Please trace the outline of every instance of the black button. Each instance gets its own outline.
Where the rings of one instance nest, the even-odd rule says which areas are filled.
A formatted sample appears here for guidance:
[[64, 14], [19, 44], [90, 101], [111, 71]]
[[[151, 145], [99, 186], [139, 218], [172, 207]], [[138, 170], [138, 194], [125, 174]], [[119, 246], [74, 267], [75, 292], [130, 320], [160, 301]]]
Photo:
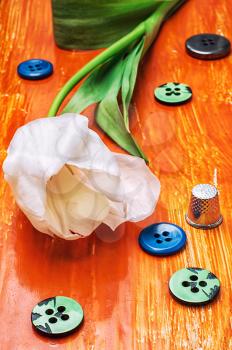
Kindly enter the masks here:
[[209, 34], [206, 33], [202, 34], [195, 35], [186, 40], [185, 46], [188, 54], [193, 57], [203, 60], [212, 60], [222, 58], [228, 55], [231, 49], [231, 45], [229, 40], [223, 36], [214, 34]]

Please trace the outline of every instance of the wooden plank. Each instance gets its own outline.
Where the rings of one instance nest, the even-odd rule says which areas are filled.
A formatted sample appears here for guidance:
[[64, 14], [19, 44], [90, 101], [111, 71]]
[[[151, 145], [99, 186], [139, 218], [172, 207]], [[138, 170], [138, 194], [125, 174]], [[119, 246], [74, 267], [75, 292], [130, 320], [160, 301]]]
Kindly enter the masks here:
[[[194, 59], [185, 54], [184, 43], [187, 37], [200, 32], [216, 32], [232, 39], [232, 10], [231, 1], [202, 0], [191, 0], [171, 19], [165, 24], [156, 43], [146, 57], [141, 68], [134, 98], [134, 110], [131, 120], [133, 132], [151, 160], [151, 168], [161, 181], [162, 193], [156, 212], [148, 219], [140, 223], [123, 225], [113, 234], [103, 227], [87, 239], [70, 242], [52, 239], [35, 231], [17, 207], [10, 190], [1, 176], [0, 183], [1, 202], [0, 275], [1, 316], [0, 321], [0, 349], [7, 350], [81, 349], [86, 350], [162, 350], [213, 350], [232, 349], [231, 326], [231, 235], [230, 230], [232, 222], [231, 179], [232, 152], [231, 148], [232, 56], [217, 61], [207, 62]], [[62, 51], [55, 46], [52, 33], [52, 22], [50, 1], [32, 0], [4, 0], [0, 4], [2, 17], [0, 62], [1, 88], [0, 116], [1, 122], [0, 148], [1, 162], [5, 156], [7, 147], [16, 129], [30, 120], [45, 116], [55, 95], [68, 78], [93, 57], [98, 52], [78, 52]], [[36, 334], [31, 328], [30, 313], [33, 306], [40, 300], [53, 295], [66, 295], [77, 299], [83, 306], [85, 313], [85, 322], [78, 332], [64, 339], [47, 339]], [[185, 266], [198, 266], [208, 268], [220, 278], [222, 286], [219, 298], [212, 304], [203, 308], [189, 308], [179, 304], [170, 297], [168, 289], [168, 281], [173, 272]], [[224, 222], [219, 228], [211, 231], [196, 230], [186, 224], [184, 218], [192, 186], [198, 183], [212, 182], [216, 171], [220, 194], [220, 199]], [[137, 239], [140, 229], [153, 222], [170, 221], [182, 226], [187, 231], [188, 241], [186, 249], [175, 256], [163, 258], [148, 257], [138, 246]], [[168, 107], [158, 104], [153, 97], [153, 87], [168, 81], [179, 81], [191, 85], [194, 94], [192, 102], [180, 107]], [[32, 82], [21, 80], [16, 73], [18, 62], [33, 57], [40, 57], [53, 61], [55, 70], [54, 75], [44, 81]], [[88, 110], [90, 123], [112, 150], [122, 152], [96, 126], [93, 119], [93, 109]], [[106, 243], [109, 236], [115, 243]]]

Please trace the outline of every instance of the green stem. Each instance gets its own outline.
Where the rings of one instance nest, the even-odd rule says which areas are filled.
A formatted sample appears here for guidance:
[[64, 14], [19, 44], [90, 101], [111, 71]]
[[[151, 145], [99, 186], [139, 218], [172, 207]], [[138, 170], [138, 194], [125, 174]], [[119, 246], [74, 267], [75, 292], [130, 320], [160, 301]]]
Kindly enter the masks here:
[[55, 98], [49, 111], [48, 116], [55, 116], [60, 106], [65, 98], [68, 94], [78, 82], [80, 82], [83, 78], [97, 67], [101, 65], [120, 52], [144, 34], [144, 27], [142, 23], [138, 26], [131, 32], [116, 42], [107, 49], [93, 59], [88, 63], [71, 78], [63, 87], [60, 91]]
[[163, 2], [154, 13], [143, 22], [145, 29], [146, 36], [143, 54], [143, 57], [147, 51], [150, 47], [154, 41], [158, 33], [163, 22], [173, 15], [172, 14], [181, 6], [188, 0], [171, 0], [169, 1], [163, 1]]
[[80, 70], [64, 85], [55, 98], [52, 104], [48, 113], [48, 116], [55, 116], [57, 113], [62, 103], [71, 90], [87, 75], [94, 70], [98, 66], [103, 64], [117, 54], [121, 52], [126, 48], [142, 37], [143, 35], [147, 35], [146, 47], [145, 49], [147, 50], [153, 41], [156, 34], [159, 29], [163, 19], [167, 16], [170, 11], [180, 3], [183, 3], [183, 0], [173, 0], [169, 1], [164, 1], [149, 18], [139, 24], [136, 28], [119, 40], [93, 59], [88, 63]]

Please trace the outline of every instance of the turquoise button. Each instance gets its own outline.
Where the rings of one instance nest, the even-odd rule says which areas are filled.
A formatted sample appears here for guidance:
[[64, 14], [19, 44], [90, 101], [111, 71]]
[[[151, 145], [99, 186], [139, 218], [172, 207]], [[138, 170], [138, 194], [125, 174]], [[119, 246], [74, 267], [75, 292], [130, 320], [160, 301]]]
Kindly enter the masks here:
[[179, 105], [187, 102], [191, 100], [192, 96], [192, 91], [190, 87], [188, 85], [174, 82], [171, 82], [161, 85], [155, 89], [154, 94], [155, 97], [158, 102], [168, 105]]
[[62, 336], [67, 335], [76, 330], [83, 320], [84, 315], [83, 310], [80, 304], [73, 299], [67, 297], [61, 296], [57, 296], [50, 298], [46, 299], [38, 303], [34, 308], [32, 312], [31, 317], [32, 324], [36, 330], [44, 335], [51, 336]]
[[206, 304], [212, 301], [218, 295], [220, 288], [220, 282], [218, 278], [214, 274], [208, 270], [200, 268], [184, 268], [174, 273], [171, 278], [169, 282], [169, 289], [172, 295], [180, 302], [189, 305], [201, 305]]

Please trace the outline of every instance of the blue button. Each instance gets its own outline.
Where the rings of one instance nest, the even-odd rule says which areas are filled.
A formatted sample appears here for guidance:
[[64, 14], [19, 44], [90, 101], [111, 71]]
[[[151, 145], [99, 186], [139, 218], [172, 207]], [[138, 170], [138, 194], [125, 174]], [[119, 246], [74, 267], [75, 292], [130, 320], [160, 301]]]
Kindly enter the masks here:
[[45, 78], [49, 76], [53, 73], [53, 65], [48, 61], [40, 59], [32, 59], [23, 62], [18, 65], [17, 69], [18, 75], [22, 78], [30, 80], [39, 80]]
[[184, 230], [180, 227], [174, 224], [162, 222], [162, 223], [153, 224], [147, 227], [141, 231], [139, 238], [139, 243], [142, 249], [146, 252], [153, 255], [170, 255], [175, 253], [182, 249], [186, 243], [187, 238]]

